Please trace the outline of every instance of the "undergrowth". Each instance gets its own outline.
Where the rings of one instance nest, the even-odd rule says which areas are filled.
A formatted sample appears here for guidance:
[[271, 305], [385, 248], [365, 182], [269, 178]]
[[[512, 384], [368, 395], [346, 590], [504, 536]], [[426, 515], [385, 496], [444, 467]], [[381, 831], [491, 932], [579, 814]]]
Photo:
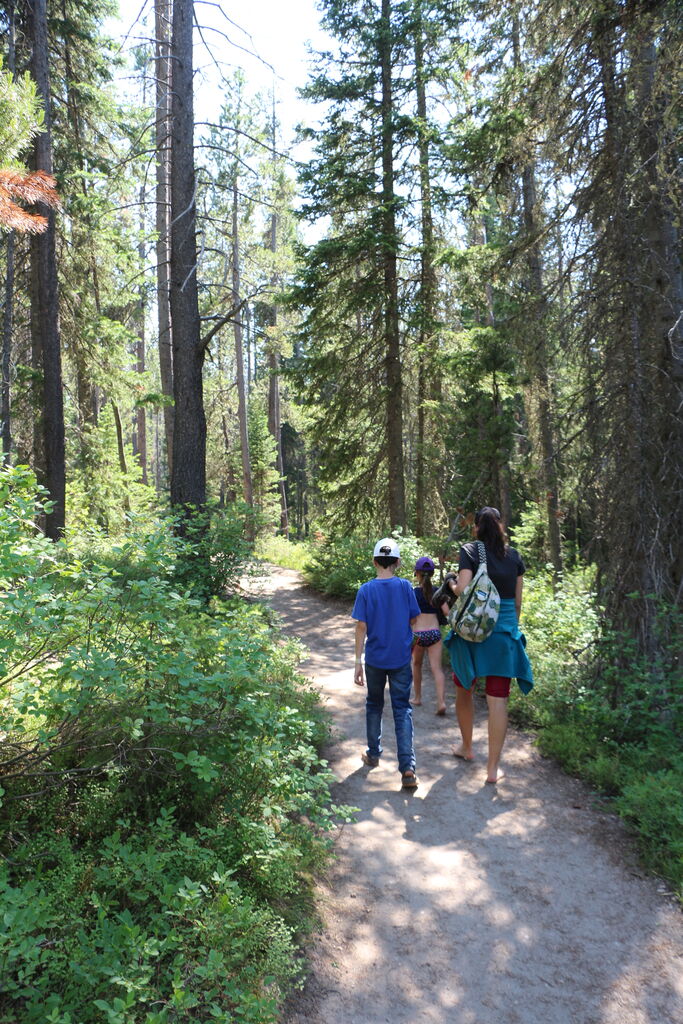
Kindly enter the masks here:
[[[161, 1024], [205, 1020], [261, 1024], [276, 1020], [282, 996], [299, 979], [298, 939], [312, 918], [307, 881], [327, 857], [327, 834], [337, 816], [348, 811], [330, 804], [331, 772], [317, 754], [328, 731], [316, 694], [296, 671], [299, 645], [279, 639], [259, 607], [231, 598], [206, 600], [206, 574], [196, 591], [188, 583], [188, 548], [161, 523], [112, 546], [101, 536], [54, 545], [33, 529], [37, 487], [31, 473], [21, 468], [2, 471], [0, 528], [0, 696], [4, 729], [0, 737], [0, 890], [4, 910], [0, 925], [0, 1020], [28, 1024]], [[212, 572], [236, 577], [245, 548], [237, 543]], [[234, 517], [226, 530], [216, 526], [217, 538], [237, 535]]]

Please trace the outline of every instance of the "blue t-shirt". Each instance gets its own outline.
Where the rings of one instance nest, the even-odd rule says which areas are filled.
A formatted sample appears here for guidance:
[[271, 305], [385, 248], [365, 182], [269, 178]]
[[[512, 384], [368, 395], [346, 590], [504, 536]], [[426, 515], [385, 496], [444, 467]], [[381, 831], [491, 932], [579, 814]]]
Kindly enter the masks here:
[[400, 577], [390, 577], [385, 579], [375, 578], [361, 585], [357, 593], [352, 613], [352, 618], [366, 623], [367, 631], [365, 650], [366, 663], [377, 668], [388, 669], [400, 668], [411, 660], [412, 636], [410, 620], [418, 616], [420, 612], [410, 581]]

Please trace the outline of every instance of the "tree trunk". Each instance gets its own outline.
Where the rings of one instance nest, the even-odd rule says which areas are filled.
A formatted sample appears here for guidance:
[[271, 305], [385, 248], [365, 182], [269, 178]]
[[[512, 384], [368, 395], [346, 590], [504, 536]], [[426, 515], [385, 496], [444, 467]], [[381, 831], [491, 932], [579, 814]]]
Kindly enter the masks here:
[[[55, 244], [55, 214], [47, 206], [40, 212], [48, 218], [45, 233], [31, 237], [31, 321], [32, 349], [42, 371], [42, 437], [44, 457], [44, 471], [41, 482], [48, 488], [54, 509], [46, 516], [45, 533], [52, 539], [58, 539], [63, 535], [65, 522], [65, 448], [61, 356], [58, 310], [58, 287]], [[44, 116], [44, 131], [36, 136], [33, 149], [35, 169], [52, 174], [51, 121], [46, 0], [34, 0], [30, 17], [30, 36], [32, 44], [31, 72], [43, 102]]]
[[[683, 517], [683, 420], [680, 413], [683, 406], [683, 279], [680, 232], [670, 190], [677, 179], [678, 166], [666, 154], [675, 152], [672, 129], [665, 124], [665, 105], [672, 102], [671, 89], [656, 81], [658, 54], [651, 19], [647, 16], [636, 41], [637, 144], [644, 175], [643, 190], [643, 275], [648, 286], [643, 291], [643, 322], [650, 335], [645, 386], [651, 418], [656, 417], [651, 428], [655, 443], [654, 457], [649, 461], [650, 491], [655, 497], [656, 521], [664, 525], [665, 547], [658, 551], [651, 541], [648, 557], [653, 568], [652, 592], [669, 600], [680, 600], [683, 590], [683, 545], [680, 528]], [[666, 47], [666, 32], [661, 45]]]
[[429, 384], [430, 342], [433, 337], [435, 321], [436, 276], [434, 265], [434, 236], [431, 191], [431, 182], [424, 59], [424, 44], [422, 22], [420, 17], [415, 38], [415, 65], [418, 126], [418, 150], [421, 216], [420, 287], [418, 303], [419, 319], [417, 357], [418, 363], [417, 424], [418, 428], [416, 470], [415, 517], [415, 532], [422, 537], [426, 529], [427, 494], [435, 485], [434, 474], [429, 469], [431, 463], [429, 450], [433, 432], [430, 428], [430, 418], [426, 411], [426, 398], [431, 397]]
[[170, 290], [171, 319], [173, 324], [173, 375], [175, 411], [171, 482], [171, 503], [187, 513], [189, 507], [202, 508], [206, 499], [206, 422], [203, 404], [203, 370], [204, 352], [201, 343], [197, 280], [196, 222], [196, 191], [194, 157], [193, 74], [193, 0], [175, 0], [173, 7], [172, 55], [173, 59], [171, 213]]
[[[280, 499], [280, 531], [286, 539], [289, 535], [289, 528], [287, 502], [283, 464], [280, 404], [280, 377], [279, 373], [280, 361], [279, 344], [276, 337], [278, 310], [274, 299], [271, 308], [271, 323], [274, 330], [269, 355], [269, 382], [268, 427], [276, 446], [275, 465], [278, 475], [278, 487]], [[272, 131], [271, 139], [272, 145], [273, 179], [275, 183], [276, 145], [275, 97], [273, 92]], [[273, 209], [270, 226], [270, 249], [274, 255], [277, 250], [277, 212]], [[273, 274], [270, 286], [274, 292], [278, 285], [277, 275]]]
[[[247, 401], [245, 383], [241, 315], [237, 311], [234, 320], [235, 360], [238, 403], [238, 413], [244, 501], [248, 506], [253, 506], [253, 489], [248, 434]], [[232, 229], [232, 301], [234, 309], [239, 311], [240, 299], [240, 269], [239, 246], [237, 168], [235, 168], [235, 178], [233, 184]]]
[[6, 466], [10, 462], [11, 444], [11, 383], [10, 379], [13, 326], [14, 282], [14, 246], [15, 236], [13, 230], [9, 230], [7, 237], [6, 252], [5, 302], [3, 316], [2, 369], [2, 388], [0, 400], [0, 418], [2, 425], [2, 442], [3, 462]]
[[382, 128], [382, 257], [384, 265], [386, 413], [389, 524], [391, 528], [406, 526], [403, 454], [403, 422], [402, 403], [403, 397], [398, 305], [397, 264], [398, 242], [396, 228], [393, 153], [394, 143], [392, 72], [392, 36], [390, 0], [382, 0], [379, 45], [382, 87], [381, 106]]
[[126, 511], [130, 511], [130, 505], [128, 489], [128, 472], [123, 435], [122, 425], [119, 408], [115, 401], [112, 398], [111, 403], [114, 417], [117, 440], [117, 447], [119, 467], [123, 477], [123, 485], [124, 489], [123, 500], [123, 506]]
[[[145, 406], [141, 405], [136, 410], [135, 415], [134, 452], [138, 457], [140, 465], [142, 482], [145, 486], [148, 482], [147, 465], [147, 420]], [[145, 371], [145, 320], [146, 314], [145, 285], [144, 278], [139, 287], [138, 322], [138, 332], [136, 344], [136, 371], [142, 375]], [[138, 250], [141, 272], [144, 271], [145, 250], [144, 237], [144, 188], [141, 187], [139, 196], [140, 202], [140, 223], [141, 239], [138, 246]]]
[[[10, 462], [11, 444], [11, 384], [10, 377], [13, 328], [14, 280], [14, 264], [15, 232], [10, 229], [7, 235], [6, 254], [5, 304], [3, 314], [2, 369], [2, 383], [0, 399], [0, 416], [2, 436], [3, 462], [6, 466]], [[7, 68], [12, 75], [15, 71], [15, 10], [13, 0], [10, 1], [8, 12], [9, 25], [8, 30], [8, 53]]]
[[[538, 241], [539, 229], [534, 161], [529, 159], [521, 168], [524, 229], [528, 239], [527, 254], [529, 277], [529, 291], [532, 298], [531, 318], [528, 324], [527, 361], [535, 410], [536, 433], [535, 446], [538, 452], [539, 475], [545, 509], [549, 559], [553, 567], [555, 582], [559, 580], [562, 570], [561, 539], [559, 521], [559, 485], [553, 436], [551, 391], [548, 371], [546, 305], [541, 247]], [[519, 28], [516, 19], [513, 30], [514, 66], [521, 67]]]
[[[156, 232], [158, 343], [160, 374], [162, 393], [169, 398], [173, 398], [173, 367], [169, 272], [170, 262], [170, 242], [171, 112], [172, 63], [170, 58], [171, 14], [171, 0], [155, 0], [154, 8], [155, 18], [156, 116], [155, 126], [156, 162]], [[168, 403], [163, 410], [169, 479], [172, 473], [174, 419], [174, 407]]]

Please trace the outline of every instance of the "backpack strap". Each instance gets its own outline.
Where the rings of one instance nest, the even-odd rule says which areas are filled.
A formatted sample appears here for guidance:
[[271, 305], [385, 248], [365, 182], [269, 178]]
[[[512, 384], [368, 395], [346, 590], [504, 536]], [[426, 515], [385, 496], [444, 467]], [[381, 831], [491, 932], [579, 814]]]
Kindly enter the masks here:
[[487, 569], [487, 562], [485, 546], [482, 541], [477, 541], [477, 544], [479, 556], [479, 564], [483, 566], [486, 571]]

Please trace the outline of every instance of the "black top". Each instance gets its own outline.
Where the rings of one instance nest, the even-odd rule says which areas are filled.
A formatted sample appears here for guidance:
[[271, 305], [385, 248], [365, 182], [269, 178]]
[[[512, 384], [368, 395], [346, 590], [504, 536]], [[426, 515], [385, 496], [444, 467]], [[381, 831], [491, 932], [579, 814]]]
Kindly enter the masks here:
[[[517, 578], [525, 572], [525, 566], [518, 552], [512, 548], [507, 549], [505, 556], [503, 560], [486, 547], [487, 570], [488, 575], [496, 587], [501, 598], [515, 598]], [[474, 574], [479, 566], [479, 554], [476, 542], [470, 542], [461, 547], [459, 559], [459, 569], [470, 569]]]
[[448, 620], [446, 619], [441, 610], [434, 607], [426, 600], [421, 587], [415, 587], [413, 588], [418, 605], [422, 613], [433, 614], [437, 615], [437, 620], [440, 625], [446, 624]]

